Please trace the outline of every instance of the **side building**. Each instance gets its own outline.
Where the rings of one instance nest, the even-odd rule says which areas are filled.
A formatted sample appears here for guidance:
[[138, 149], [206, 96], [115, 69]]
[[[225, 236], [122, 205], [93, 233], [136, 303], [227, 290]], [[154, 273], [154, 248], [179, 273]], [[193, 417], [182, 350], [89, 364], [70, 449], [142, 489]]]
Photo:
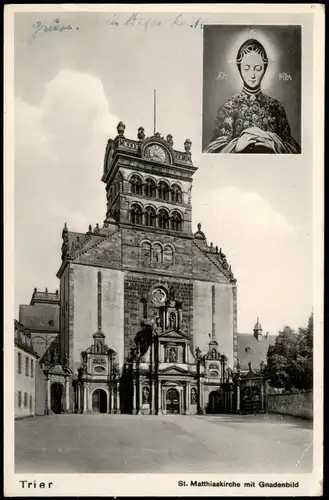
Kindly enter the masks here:
[[15, 418], [31, 416], [36, 415], [36, 390], [35, 375], [37, 367], [38, 356], [33, 347], [31, 335], [27, 329], [16, 320], [14, 320], [14, 330], [15, 334], [14, 338], [15, 354]]
[[47, 399], [47, 393], [46, 380], [49, 366], [43, 362], [54, 359], [59, 349], [60, 341], [59, 328], [60, 308], [59, 291], [51, 292], [46, 288], [43, 292], [35, 288], [32, 294], [30, 304], [26, 305], [20, 305], [19, 310], [19, 322], [29, 331], [31, 338], [33, 347], [39, 358], [35, 373], [36, 393], [36, 399], [35, 410], [37, 415], [43, 415], [53, 409], [53, 412], [57, 412], [60, 387], [55, 385], [49, 395], [49, 402]]

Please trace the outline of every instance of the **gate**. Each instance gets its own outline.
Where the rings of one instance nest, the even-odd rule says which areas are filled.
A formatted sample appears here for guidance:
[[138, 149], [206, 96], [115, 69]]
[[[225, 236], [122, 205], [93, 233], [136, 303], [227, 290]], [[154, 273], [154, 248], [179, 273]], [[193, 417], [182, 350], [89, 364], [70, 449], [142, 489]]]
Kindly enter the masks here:
[[107, 413], [107, 394], [105, 390], [101, 389], [96, 389], [92, 394], [92, 411], [95, 413]]
[[180, 411], [179, 398], [179, 391], [173, 388], [171, 388], [167, 391], [166, 396], [166, 407], [167, 413], [179, 413]]

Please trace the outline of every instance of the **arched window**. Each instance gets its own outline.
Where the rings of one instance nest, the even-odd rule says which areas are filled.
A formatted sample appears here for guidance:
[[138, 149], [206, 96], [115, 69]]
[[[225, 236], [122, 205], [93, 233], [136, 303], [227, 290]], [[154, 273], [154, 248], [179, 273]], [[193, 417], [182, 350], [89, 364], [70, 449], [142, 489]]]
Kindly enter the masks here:
[[142, 211], [141, 207], [137, 204], [132, 204], [131, 209], [131, 222], [134, 224], [142, 224]]
[[140, 310], [140, 319], [147, 319], [147, 302], [145, 298], [141, 299], [139, 304]]
[[179, 185], [175, 184], [171, 186], [171, 201], [182, 203], [182, 191]]
[[171, 246], [167, 244], [167, 245], [164, 246], [163, 256], [163, 260], [164, 264], [173, 264], [173, 250]]
[[155, 227], [156, 223], [156, 214], [155, 209], [151, 207], [147, 207], [145, 210], [145, 224], [146, 226]]
[[169, 229], [169, 216], [168, 212], [164, 209], [160, 209], [158, 213], [158, 224], [159, 228], [164, 229]]
[[156, 184], [154, 180], [152, 179], [146, 179], [144, 188], [145, 192], [145, 196], [150, 197], [156, 197]]
[[171, 221], [171, 226], [172, 230], [177, 231], [182, 231], [182, 219], [181, 215], [178, 211], [174, 211], [172, 214]]
[[162, 249], [161, 245], [157, 244], [154, 244], [153, 247], [153, 262], [156, 263], [162, 263]]
[[158, 195], [160, 199], [164, 200], [169, 201], [169, 186], [166, 182], [162, 181], [160, 181], [158, 185]]
[[132, 193], [135, 194], [141, 195], [142, 193], [142, 181], [140, 177], [136, 175], [133, 175], [130, 180], [131, 190]]
[[151, 262], [151, 244], [148, 242], [143, 242], [141, 248], [141, 257], [143, 263], [148, 264]]

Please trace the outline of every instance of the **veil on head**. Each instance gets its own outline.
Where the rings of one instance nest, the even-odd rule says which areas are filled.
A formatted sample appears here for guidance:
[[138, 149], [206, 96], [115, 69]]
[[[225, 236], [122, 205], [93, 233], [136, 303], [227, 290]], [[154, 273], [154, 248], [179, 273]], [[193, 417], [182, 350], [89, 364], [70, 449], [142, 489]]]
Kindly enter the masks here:
[[236, 61], [239, 71], [241, 66], [242, 60], [243, 58], [246, 54], [255, 53], [259, 54], [265, 67], [265, 71], [266, 71], [268, 64], [268, 57], [266, 51], [264, 47], [258, 40], [254, 39], [247, 39], [241, 46], [238, 51]]

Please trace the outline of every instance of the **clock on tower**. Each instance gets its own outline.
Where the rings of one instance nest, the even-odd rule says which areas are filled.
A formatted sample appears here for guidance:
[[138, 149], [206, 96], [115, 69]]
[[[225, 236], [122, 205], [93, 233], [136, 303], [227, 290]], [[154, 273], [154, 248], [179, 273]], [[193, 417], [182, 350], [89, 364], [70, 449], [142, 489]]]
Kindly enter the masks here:
[[163, 163], [167, 160], [167, 154], [164, 148], [157, 144], [152, 144], [146, 148], [146, 153], [152, 160]]

